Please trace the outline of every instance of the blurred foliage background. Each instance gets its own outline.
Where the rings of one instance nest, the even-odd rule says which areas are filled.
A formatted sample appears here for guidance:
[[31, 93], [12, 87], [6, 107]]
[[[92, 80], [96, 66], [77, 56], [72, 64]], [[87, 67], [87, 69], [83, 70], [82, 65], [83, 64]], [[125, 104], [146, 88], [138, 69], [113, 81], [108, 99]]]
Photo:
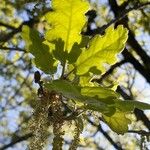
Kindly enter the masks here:
[[[51, 1], [49, 0], [19, 0], [21, 1], [13, 0], [0, 0], [0, 150], [8, 149], [9, 150], [23, 150], [27, 149], [28, 139], [32, 136], [27, 130], [27, 124], [32, 114], [32, 107], [35, 105], [34, 100], [37, 96], [37, 87], [33, 81], [33, 74], [38, 69], [33, 67], [31, 62], [32, 56], [25, 51], [24, 46], [25, 44], [20, 35], [21, 30], [23, 25], [27, 25], [40, 31], [42, 35], [47, 27], [46, 21], [44, 20], [42, 16], [49, 11], [51, 11], [50, 5]], [[87, 29], [84, 34], [92, 36], [95, 34], [99, 34], [104, 24], [108, 24], [113, 19], [118, 18], [114, 21], [115, 25], [122, 24], [129, 30], [129, 36], [126, 48], [123, 51], [118, 57], [118, 63], [109, 68], [105, 75], [101, 76], [101, 82], [114, 83], [117, 81], [120, 86], [116, 89], [122, 96], [123, 98], [144, 101], [142, 102], [150, 103], [149, 87], [150, 79], [150, 20], [150, 2], [147, 0], [88, 0], [91, 4], [91, 10], [86, 14], [88, 19]], [[81, 141], [78, 149], [83, 150], [102, 150], [125, 149], [127, 150], [150, 149], [149, 135], [150, 125], [150, 111], [146, 111], [144, 112], [136, 108], [132, 116], [133, 122], [130, 126], [130, 132], [123, 135], [118, 135], [112, 131], [111, 131], [109, 127], [101, 121], [98, 114], [89, 113], [89, 117], [85, 121], [85, 129], [81, 136]], [[70, 142], [72, 136], [71, 129], [66, 137], [66, 141], [64, 149], [67, 149], [67, 146]], [[52, 134], [50, 134], [49, 143], [47, 149], [51, 149]], [[131, 7], [133, 10], [125, 15], [126, 10], [130, 9]], [[131, 132], [137, 130], [141, 132], [135, 133]], [[66, 131], [70, 128], [68, 124]], [[47, 76], [43, 74], [43, 79]], [[50, 133], [52, 132], [50, 128]], [[143, 130], [148, 132], [143, 132]]]

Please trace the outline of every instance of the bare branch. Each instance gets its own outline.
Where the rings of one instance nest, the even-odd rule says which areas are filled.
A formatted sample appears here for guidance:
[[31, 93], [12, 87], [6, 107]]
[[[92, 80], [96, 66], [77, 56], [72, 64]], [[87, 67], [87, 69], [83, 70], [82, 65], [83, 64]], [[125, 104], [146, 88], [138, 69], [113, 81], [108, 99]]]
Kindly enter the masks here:
[[124, 57], [125, 61], [126, 60], [133, 65], [136, 70], [142, 75], [143, 75], [143, 76], [147, 81], [148, 82], [150, 83], [150, 75], [149, 70], [142, 65], [126, 48], [125, 49], [122, 53]]
[[7, 144], [0, 148], [0, 150], [4, 150], [8, 148], [13, 146], [18, 143], [26, 140], [32, 136], [32, 133], [28, 133], [30, 134], [27, 134], [23, 136], [18, 137], [14, 139], [8, 144]]
[[102, 133], [104, 136], [114, 147], [115, 148], [118, 150], [123, 150], [117, 143], [113, 141], [113, 139], [109, 136], [107, 132], [104, 131], [100, 124], [98, 125], [97, 125], [89, 119], [88, 118], [88, 122], [92, 125], [96, 127], [97, 127], [98, 131]]
[[128, 130], [128, 133], [134, 133], [145, 136], [150, 136], [150, 132], [147, 132], [143, 130], [137, 130], [139, 131], [132, 130]]
[[6, 47], [0, 46], [0, 50], [6, 50], [10, 51], [8, 50], [12, 51], [16, 51], [25, 52], [26, 54], [26, 50], [23, 49], [18, 47]]

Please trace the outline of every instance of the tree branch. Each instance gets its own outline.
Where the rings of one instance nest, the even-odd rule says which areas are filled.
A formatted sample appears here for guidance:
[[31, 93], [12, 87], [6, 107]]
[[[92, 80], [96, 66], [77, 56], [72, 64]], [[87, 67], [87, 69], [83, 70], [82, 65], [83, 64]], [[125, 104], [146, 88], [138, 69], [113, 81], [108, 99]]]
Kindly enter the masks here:
[[131, 63], [138, 72], [142, 75], [143, 75], [143, 76], [147, 81], [148, 82], [150, 83], [150, 74], [149, 70], [146, 69], [148, 68], [146, 68], [141, 64], [139, 62], [135, 57], [134, 59], [134, 56], [129, 52], [128, 51], [126, 48], [125, 49], [122, 53], [124, 57], [124, 59]]
[[0, 26], [3, 26], [12, 30], [13, 30], [17, 29], [15, 27], [2, 22], [0, 22]]
[[13, 51], [25, 52], [26, 54], [27, 51], [21, 48], [17, 47], [6, 47], [0, 46], [0, 50], [7, 50], [10, 51], [8, 50]]
[[13, 146], [18, 143], [26, 140], [31, 137], [32, 137], [32, 133], [28, 133], [30, 134], [27, 134], [23, 136], [18, 137], [14, 139], [8, 144], [5, 145], [0, 148], [0, 150], [4, 150], [8, 148]]
[[115, 148], [118, 150], [123, 150], [119, 145], [114, 142], [112, 138], [108, 135], [108, 133], [104, 131], [100, 124], [98, 125], [97, 125], [89, 119], [88, 118], [88, 122], [92, 125], [98, 128], [98, 131], [102, 133], [104, 136], [114, 147]]
[[[129, 31], [128, 41], [127, 41], [128, 43], [139, 56], [143, 62], [144, 63], [144, 67], [148, 70], [149, 73], [150, 71], [150, 58], [147, 54], [143, 49], [136, 39], [135, 40], [135, 36], [134, 34], [130, 29], [128, 25], [128, 18], [126, 17], [127, 18], [123, 18], [119, 21], [117, 21], [117, 25], [119, 24], [123, 24]], [[120, 16], [120, 13], [126, 8], [121, 7], [123, 6], [118, 6], [116, 0], [109, 0], [109, 3], [112, 10], [116, 18], [119, 16]], [[143, 6], [147, 6], [150, 5], [150, 2], [145, 3], [141, 4], [137, 3], [136, 6], [142, 6], [141, 9]]]
[[132, 130], [128, 130], [128, 133], [134, 133], [145, 136], [150, 136], [150, 132], [147, 132], [143, 130], [138, 131]]
[[14, 35], [20, 32], [21, 32], [22, 28], [23, 25], [27, 25], [31, 27], [33, 27], [34, 24], [40, 21], [38, 20], [31, 19], [28, 21], [24, 21], [19, 27], [14, 29], [9, 33], [5, 35], [2, 35], [0, 38], [0, 42], [6, 42], [11, 39]]
[[120, 66], [126, 63], [127, 62], [124, 58], [124, 60], [122, 60], [119, 62], [118, 62], [110, 67], [110, 69], [109, 69], [98, 79], [93, 79], [92, 82], [96, 82], [100, 83], [105, 79], [111, 74], [112, 74], [115, 69]]

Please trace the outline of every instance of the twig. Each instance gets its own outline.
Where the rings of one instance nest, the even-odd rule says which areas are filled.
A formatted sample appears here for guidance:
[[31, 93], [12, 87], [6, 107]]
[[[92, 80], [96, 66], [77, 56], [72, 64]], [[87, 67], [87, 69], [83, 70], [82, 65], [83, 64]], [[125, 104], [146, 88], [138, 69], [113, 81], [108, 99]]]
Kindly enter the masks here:
[[100, 124], [98, 125], [97, 125], [89, 119], [88, 118], [88, 122], [92, 125], [98, 128], [98, 132], [99, 130], [109, 142], [118, 150], [124, 150], [115, 142], [114, 142], [112, 138], [108, 135], [108, 133], [103, 130]]
[[0, 150], [4, 150], [8, 148], [13, 146], [18, 143], [26, 140], [31, 137], [32, 137], [32, 133], [28, 133], [30, 134], [27, 134], [23, 136], [18, 137], [14, 139], [8, 144], [5, 145], [0, 148]]
[[139, 131], [132, 130], [128, 130], [128, 133], [134, 133], [145, 136], [150, 136], [150, 132], [147, 132], [143, 130], [137, 130]]
[[128, 61], [124, 59], [125, 60], [120, 60], [122, 61], [118, 62], [110, 67], [110, 69], [109, 69], [98, 79], [93, 79], [92, 82], [95, 82], [102, 83], [103, 80], [107, 78], [105, 77], [107, 77], [111, 74], [112, 74], [113, 71], [118, 67], [122, 65]]
[[62, 65], [63, 69], [62, 67], [62, 71], [61, 78], [64, 79], [64, 75], [66, 66], [66, 60]]
[[0, 49], [3, 50], [18, 51], [23, 52], [25, 52], [26, 54], [27, 51], [21, 48], [17, 47], [6, 47], [0, 46]]
[[72, 73], [76, 70], [74, 69], [76, 68], [72, 69], [69, 73], [65, 75], [65, 79]]

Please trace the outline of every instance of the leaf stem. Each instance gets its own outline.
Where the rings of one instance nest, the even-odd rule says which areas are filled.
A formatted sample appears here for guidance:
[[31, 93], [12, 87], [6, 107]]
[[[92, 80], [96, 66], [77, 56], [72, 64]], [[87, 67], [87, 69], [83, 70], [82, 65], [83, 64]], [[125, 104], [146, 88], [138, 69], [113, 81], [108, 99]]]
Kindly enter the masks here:
[[75, 71], [75, 68], [73, 69], [67, 74], [66, 73], [65, 79], [73, 72]]
[[64, 76], [66, 64], [66, 59], [65, 61], [62, 65], [63, 68], [62, 69], [61, 79], [64, 79]]

